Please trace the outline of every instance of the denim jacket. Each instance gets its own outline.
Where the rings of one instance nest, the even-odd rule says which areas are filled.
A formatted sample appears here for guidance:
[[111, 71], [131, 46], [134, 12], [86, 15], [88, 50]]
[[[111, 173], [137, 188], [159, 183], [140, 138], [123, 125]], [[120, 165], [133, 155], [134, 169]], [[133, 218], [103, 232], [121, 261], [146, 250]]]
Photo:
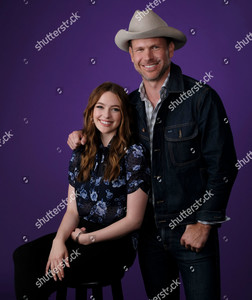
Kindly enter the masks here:
[[[152, 186], [154, 197], [154, 212], [157, 227], [171, 227], [171, 221], [177, 218], [180, 224], [195, 223], [199, 220], [210, 222], [219, 222], [225, 220], [225, 212], [231, 189], [237, 174], [235, 164], [237, 160], [231, 131], [223, 104], [217, 93], [207, 85], [197, 86], [197, 81], [182, 74], [180, 67], [172, 63], [170, 77], [164, 98], [158, 113], [154, 129], [153, 137], [152, 166], [151, 174], [152, 178]], [[139, 91], [137, 90], [130, 94], [130, 99], [134, 109], [134, 128], [140, 141], [146, 148], [150, 150], [150, 141], [146, 121], [145, 104], [141, 101]], [[184, 100], [178, 100], [184, 91], [191, 96]]]

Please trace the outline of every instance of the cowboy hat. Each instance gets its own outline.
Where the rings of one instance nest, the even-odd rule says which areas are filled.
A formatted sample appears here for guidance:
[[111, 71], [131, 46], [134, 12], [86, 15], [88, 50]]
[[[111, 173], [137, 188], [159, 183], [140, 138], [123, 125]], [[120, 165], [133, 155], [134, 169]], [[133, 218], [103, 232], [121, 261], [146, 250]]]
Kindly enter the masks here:
[[175, 46], [175, 50], [176, 50], [184, 46], [187, 40], [185, 35], [180, 31], [174, 28], [167, 25], [167, 23], [151, 10], [148, 10], [148, 13], [142, 11], [136, 10], [130, 22], [128, 31], [122, 29], [118, 31], [115, 37], [115, 42], [118, 47], [122, 50], [128, 52], [129, 50], [129, 40], [150, 38], [159, 37], [165, 37], [169, 38], [173, 40]]

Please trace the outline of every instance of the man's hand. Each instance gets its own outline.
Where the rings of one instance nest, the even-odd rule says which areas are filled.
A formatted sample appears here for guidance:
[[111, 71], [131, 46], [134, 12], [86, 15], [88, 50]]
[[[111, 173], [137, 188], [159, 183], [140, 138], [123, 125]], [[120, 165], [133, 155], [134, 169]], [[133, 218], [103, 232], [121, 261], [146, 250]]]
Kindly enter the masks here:
[[205, 244], [208, 238], [210, 232], [211, 226], [212, 225], [207, 225], [199, 223], [195, 223], [197, 224], [191, 224], [186, 226], [186, 229], [180, 240], [181, 245], [188, 249], [189, 250], [198, 252], [201, 251]]
[[78, 131], [74, 131], [70, 134], [69, 134], [68, 138], [67, 143], [72, 150], [76, 149], [78, 146], [82, 144], [83, 146], [86, 142], [86, 137], [82, 135], [82, 131], [80, 130]]

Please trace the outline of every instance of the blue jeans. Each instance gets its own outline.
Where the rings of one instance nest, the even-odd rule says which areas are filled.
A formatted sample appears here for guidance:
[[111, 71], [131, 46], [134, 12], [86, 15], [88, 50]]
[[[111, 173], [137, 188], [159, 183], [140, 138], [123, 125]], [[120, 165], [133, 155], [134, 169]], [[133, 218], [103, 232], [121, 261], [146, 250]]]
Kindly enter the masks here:
[[180, 289], [179, 272], [181, 275], [187, 300], [220, 300], [220, 278], [219, 255], [219, 249], [218, 232], [217, 228], [213, 227], [210, 232], [208, 240], [204, 248], [199, 253], [193, 252], [180, 245], [180, 239], [185, 230], [186, 225], [177, 226], [175, 229], [163, 228], [158, 230], [153, 226], [148, 225], [147, 228], [143, 228], [140, 236], [138, 253], [140, 266], [148, 298], [153, 300], [168, 299], [178, 300], [180, 296], [179, 289]]

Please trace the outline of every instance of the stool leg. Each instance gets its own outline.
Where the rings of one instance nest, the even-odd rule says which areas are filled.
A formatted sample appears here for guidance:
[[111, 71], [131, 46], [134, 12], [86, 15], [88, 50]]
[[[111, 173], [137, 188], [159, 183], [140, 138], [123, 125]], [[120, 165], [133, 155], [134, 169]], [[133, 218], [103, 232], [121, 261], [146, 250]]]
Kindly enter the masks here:
[[123, 297], [123, 293], [122, 288], [121, 281], [120, 279], [115, 281], [111, 284], [113, 299], [116, 300], [121, 300], [125, 299]]
[[92, 288], [93, 296], [95, 300], [103, 300], [103, 298], [102, 287], [98, 285]]
[[76, 287], [75, 292], [76, 296], [75, 297], [76, 300], [87, 300], [87, 288], [86, 288], [82, 286], [78, 286], [80, 287]]
[[61, 286], [57, 289], [56, 296], [56, 300], [66, 300], [67, 294], [67, 286]]

